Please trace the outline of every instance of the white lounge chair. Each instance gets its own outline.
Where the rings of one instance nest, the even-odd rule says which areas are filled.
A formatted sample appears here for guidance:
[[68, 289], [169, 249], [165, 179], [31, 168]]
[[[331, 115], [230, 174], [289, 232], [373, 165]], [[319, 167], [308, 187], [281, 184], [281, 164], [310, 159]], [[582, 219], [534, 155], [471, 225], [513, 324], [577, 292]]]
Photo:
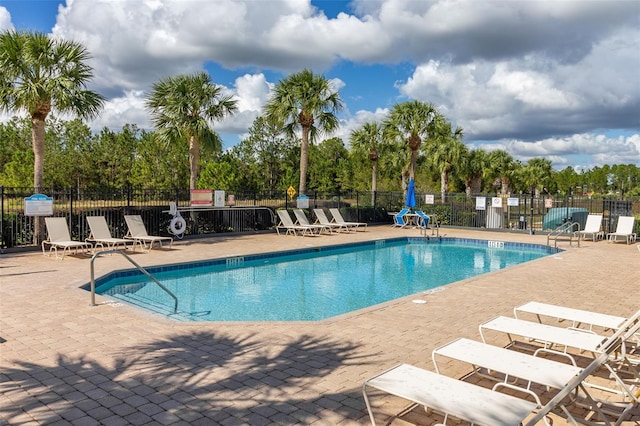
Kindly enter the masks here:
[[87, 216], [86, 219], [90, 229], [90, 236], [85, 241], [95, 244], [95, 248], [100, 247], [104, 249], [106, 247], [107, 250], [116, 249], [120, 247], [126, 250], [129, 244], [133, 243], [132, 239], [116, 238], [112, 237], [111, 232], [104, 216]]
[[[460, 338], [445, 345], [434, 349], [432, 353], [432, 358], [436, 372], [441, 373], [437, 362], [440, 356], [471, 364], [481, 376], [499, 381], [492, 389], [495, 390], [502, 387], [516, 390], [523, 393], [531, 395], [542, 408], [540, 397], [531, 388], [531, 382], [559, 390], [568, 385], [569, 381], [583, 371], [580, 367], [554, 361], [464, 338]], [[515, 378], [522, 379], [526, 382], [524, 386], [519, 386], [509, 381]], [[501, 377], [497, 377], [489, 372], [503, 373]], [[480, 372], [481, 367], [485, 369], [486, 373]]]
[[[546, 416], [553, 411], [570, 418], [573, 424], [583, 423], [590, 424], [586, 418], [578, 420], [568, 409], [567, 405], [575, 403], [579, 391], [583, 403], [592, 411], [587, 414], [592, 422], [596, 416], [607, 424], [620, 425], [635, 405], [634, 401], [615, 404], [619, 410], [612, 416], [618, 418], [614, 424], [611, 420], [612, 415], [602, 408], [604, 401], [594, 399], [590, 394], [586, 379], [608, 363], [612, 354], [623, 350], [626, 340], [640, 328], [640, 311], [625, 322], [616, 333], [601, 342], [602, 352], [584, 369], [541, 359], [535, 359], [527, 354], [505, 355], [506, 349], [500, 348], [491, 349], [483, 346], [483, 350], [487, 350], [484, 362], [500, 371], [509, 370], [523, 376], [532, 376], [551, 387], [561, 387], [560, 391], [543, 407], [520, 399], [503, 399], [504, 394], [424, 370], [406, 364], [402, 364], [373, 377], [363, 383], [363, 394], [372, 424], [375, 425], [375, 419], [367, 393], [367, 386], [411, 401], [445, 414], [445, 421], [449, 415], [481, 425], [499, 425], [503, 424], [533, 426], [543, 420], [547, 423]], [[460, 351], [464, 357], [472, 357], [472, 352], [478, 349], [480, 343], [467, 344], [470, 340], [464, 339]], [[523, 357], [530, 357], [525, 360], [529, 365], [517, 365], [522, 362]], [[447, 353], [445, 349], [440, 348], [440, 355]], [[617, 374], [609, 367], [611, 374]], [[574, 331], [586, 335], [590, 333]], [[626, 392], [634, 392], [627, 387]], [[541, 370], [535, 372], [536, 366]]]
[[602, 215], [595, 215], [589, 214], [587, 218], [584, 229], [579, 231], [578, 232], [579, 236], [584, 239], [589, 237], [595, 242], [600, 239], [604, 239], [604, 231], [601, 230], [601, 226], [603, 217]]
[[307, 235], [310, 236], [315, 236], [320, 235], [315, 232], [315, 228], [304, 226], [294, 224], [294, 223], [289, 214], [288, 211], [281, 209], [276, 210], [276, 211], [280, 220], [279, 224], [276, 227], [276, 231], [280, 236], [280, 230], [282, 229], [286, 230], [285, 235], [292, 234], [297, 236], [299, 232], [303, 236]]
[[328, 218], [325, 213], [322, 209], [317, 208], [313, 210], [316, 217], [317, 223], [321, 225], [329, 227], [333, 230], [335, 230], [339, 232], [345, 230], [343, 231], [350, 232], [353, 228], [354, 232], [358, 225], [350, 225], [331, 222]]
[[637, 236], [634, 231], [635, 219], [633, 216], [619, 216], [618, 219], [615, 232], [607, 234], [607, 238], [609, 242], [614, 242], [620, 240], [624, 240], [628, 244], [635, 241]]
[[[72, 250], [77, 255], [78, 250], [82, 250], [86, 253], [90, 253], [92, 247], [90, 243], [76, 241], [72, 240], [70, 234], [66, 219], [62, 217], [46, 217], [45, 220], [48, 236], [47, 240], [43, 241], [41, 245], [44, 256], [50, 256], [53, 250], [57, 259], [63, 259], [66, 253], [71, 253]], [[62, 254], [58, 255], [58, 248], [62, 249]], [[45, 248], [48, 244], [49, 247], [48, 254]]]
[[297, 209], [293, 209], [294, 214], [296, 218], [296, 225], [307, 227], [316, 230], [319, 234], [325, 231], [332, 234], [331, 227], [319, 224], [311, 224], [308, 219], [306, 215], [302, 209]]
[[365, 381], [363, 385], [363, 395], [372, 425], [376, 424], [367, 389], [372, 388], [402, 398], [445, 414], [445, 419], [450, 416], [478, 425], [509, 426], [520, 425], [537, 408], [536, 404], [531, 402], [426, 370], [407, 364], [400, 364]]
[[[612, 357], [604, 365], [609, 371], [610, 376], [616, 381], [617, 388], [599, 387], [600, 389], [621, 394], [633, 401], [640, 402], [640, 373], [637, 367], [637, 361], [631, 358], [628, 347], [637, 343], [631, 343], [636, 337], [640, 329], [640, 309], [621, 324], [615, 333], [608, 337], [596, 334], [592, 332], [570, 328], [564, 328], [506, 317], [497, 317], [480, 325], [480, 332], [483, 342], [486, 343], [485, 332], [490, 330], [507, 334], [510, 342], [514, 345], [513, 334], [535, 341], [540, 342], [544, 345], [535, 350], [534, 355], [545, 352], [563, 355], [575, 366], [576, 362], [574, 356], [568, 352], [568, 348], [574, 348], [580, 351], [587, 351], [596, 356], [605, 352]], [[633, 378], [624, 380], [620, 375], [620, 365], [624, 365], [626, 374], [630, 374]], [[563, 346], [563, 351], [552, 348], [556, 345]], [[618, 340], [620, 340], [620, 347], [614, 347]]]
[[134, 242], [134, 250], [135, 248], [135, 244], [139, 244], [142, 250], [150, 251], [153, 247], [154, 243], [157, 243], [161, 249], [163, 242], [168, 242], [170, 248], [173, 241], [173, 237], [154, 236], [148, 234], [143, 221], [140, 215], [124, 215], [128, 228], [128, 232], [125, 238], [132, 239]]
[[[568, 353], [568, 348], [573, 348], [583, 351], [587, 351], [594, 354], [601, 352], [601, 344], [606, 340], [605, 336], [574, 329], [564, 328], [502, 316], [498, 316], [480, 325], [479, 329], [483, 343], [488, 342], [485, 335], [487, 331], [492, 331], [506, 334], [511, 344], [516, 343], [512, 336], [519, 336], [541, 342], [544, 346], [535, 350], [535, 355], [544, 352], [559, 354], [564, 356], [571, 361], [572, 365], [576, 365], [574, 357]], [[561, 351], [552, 348], [557, 344], [565, 348]]]
[[338, 208], [330, 208], [329, 210], [332, 216], [332, 221], [336, 223], [346, 225], [352, 227], [354, 227], [357, 232], [361, 227], [364, 232], [367, 228], [367, 223], [361, 222], [351, 222], [345, 221], [340, 212]]
[[520, 320], [523, 313], [531, 314], [536, 316], [538, 322], [543, 323], [541, 316], [555, 318], [560, 321], [564, 320], [572, 322], [570, 327], [575, 328], [586, 327], [589, 331], [593, 331], [594, 326], [615, 331], [625, 322], [626, 318], [622, 317], [583, 310], [563, 306], [531, 301], [514, 308], [514, 316]]

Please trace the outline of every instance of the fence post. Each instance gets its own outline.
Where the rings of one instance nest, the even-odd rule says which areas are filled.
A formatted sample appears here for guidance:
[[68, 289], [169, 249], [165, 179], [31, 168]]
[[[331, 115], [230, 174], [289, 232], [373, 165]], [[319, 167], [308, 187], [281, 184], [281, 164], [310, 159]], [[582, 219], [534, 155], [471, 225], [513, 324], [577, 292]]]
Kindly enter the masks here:
[[69, 206], [69, 220], [70, 226], [72, 226], [71, 223], [73, 212], [73, 188], [71, 187], [68, 188]]
[[4, 186], [0, 186], [0, 240], [1, 244], [0, 245], [0, 249], [2, 249], [6, 247], [4, 232]]
[[534, 195], [532, 190], [530, 200], [530, 206], [531, 222], [529, 231], [530, 235], [534, 235], [535, 232], [534, 227], [534, 205], [533, 207]]

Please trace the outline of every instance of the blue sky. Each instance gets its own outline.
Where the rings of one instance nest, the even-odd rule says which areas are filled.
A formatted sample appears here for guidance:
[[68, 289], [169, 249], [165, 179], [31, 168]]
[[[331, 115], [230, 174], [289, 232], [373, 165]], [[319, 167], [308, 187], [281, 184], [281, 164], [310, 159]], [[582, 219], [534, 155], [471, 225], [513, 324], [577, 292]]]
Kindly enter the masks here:
[[150, 129], [150, 119], [144, 108], [144, 97], [154, 82], [173, 74], [205, 70], [239, 100], [239, 113], [216, 126], [228, 148], [243, 138], [269, 96], [270, 89], [285, 75], [308, 67], [334, 81], [345, 103], [340, 130], [335, 134], [348, 143], [349, 132], [367, 121], [381, 120], [395, 103], [416, 99], [435, 104], [452, 123], [464, 128], [466, 145], [487, 150], [504, 149], [523, 162], [536, 156], [550, 159], [557, 170], [570, 166], [580, 170], [606, 164], [640, 164], [640, 0], [549, 0], [355, 0], [351, 1], [315, 0], [0, 0], [0, 29], [35, 30], [81, 42], [91, 53], [95, 77], [90, 87], [108, 98], [103, 113], [90, 124], [95, 131], [105, 127], [117, 130], [129, 122]]

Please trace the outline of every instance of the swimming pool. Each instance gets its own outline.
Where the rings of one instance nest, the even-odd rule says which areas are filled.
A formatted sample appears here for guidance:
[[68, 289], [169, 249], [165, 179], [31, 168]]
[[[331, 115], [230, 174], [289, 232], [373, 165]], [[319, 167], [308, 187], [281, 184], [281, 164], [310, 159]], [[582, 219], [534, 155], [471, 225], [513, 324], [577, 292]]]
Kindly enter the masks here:
[[96, 281], [96, 292], [179, 321], [307, 321], [324, 319], [406, 296], [435, 289], [449, 283], [532, 260], [558, 252], [546, 246], [495, 241], [448, 238], [429, 239], [407, 237], [291, 251], [261, 254], [147, 268], [146, 269], [178, 298], [178, 311], [173, 313], [173, 299], [157, 285], [136, 270], [114, 271]]

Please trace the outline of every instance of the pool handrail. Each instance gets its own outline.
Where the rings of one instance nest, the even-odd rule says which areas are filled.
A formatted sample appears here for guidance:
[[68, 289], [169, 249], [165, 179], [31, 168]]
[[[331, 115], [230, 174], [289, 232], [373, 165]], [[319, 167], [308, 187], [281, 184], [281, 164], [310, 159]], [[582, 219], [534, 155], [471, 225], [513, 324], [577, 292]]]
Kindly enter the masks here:
[[109, 250], [97, 252], [92, 256], [90, 264], [90, 274], [91, 280], [90, 284], [91, 296], [91, 306], [96, 306], [95, 299], [95, 274], [94, 261], [102, 255], [107, 254], [117, 253], [123, 256], [140, 271], [160, 287], [164, 291], [174, 299], [174, 313], [177, 313], [178, 300], [174, 293], [173, 293], [154, 277], [145, 269], [133, 260], [130, 256], [118, 249], [112, 249], [114, 250]]

